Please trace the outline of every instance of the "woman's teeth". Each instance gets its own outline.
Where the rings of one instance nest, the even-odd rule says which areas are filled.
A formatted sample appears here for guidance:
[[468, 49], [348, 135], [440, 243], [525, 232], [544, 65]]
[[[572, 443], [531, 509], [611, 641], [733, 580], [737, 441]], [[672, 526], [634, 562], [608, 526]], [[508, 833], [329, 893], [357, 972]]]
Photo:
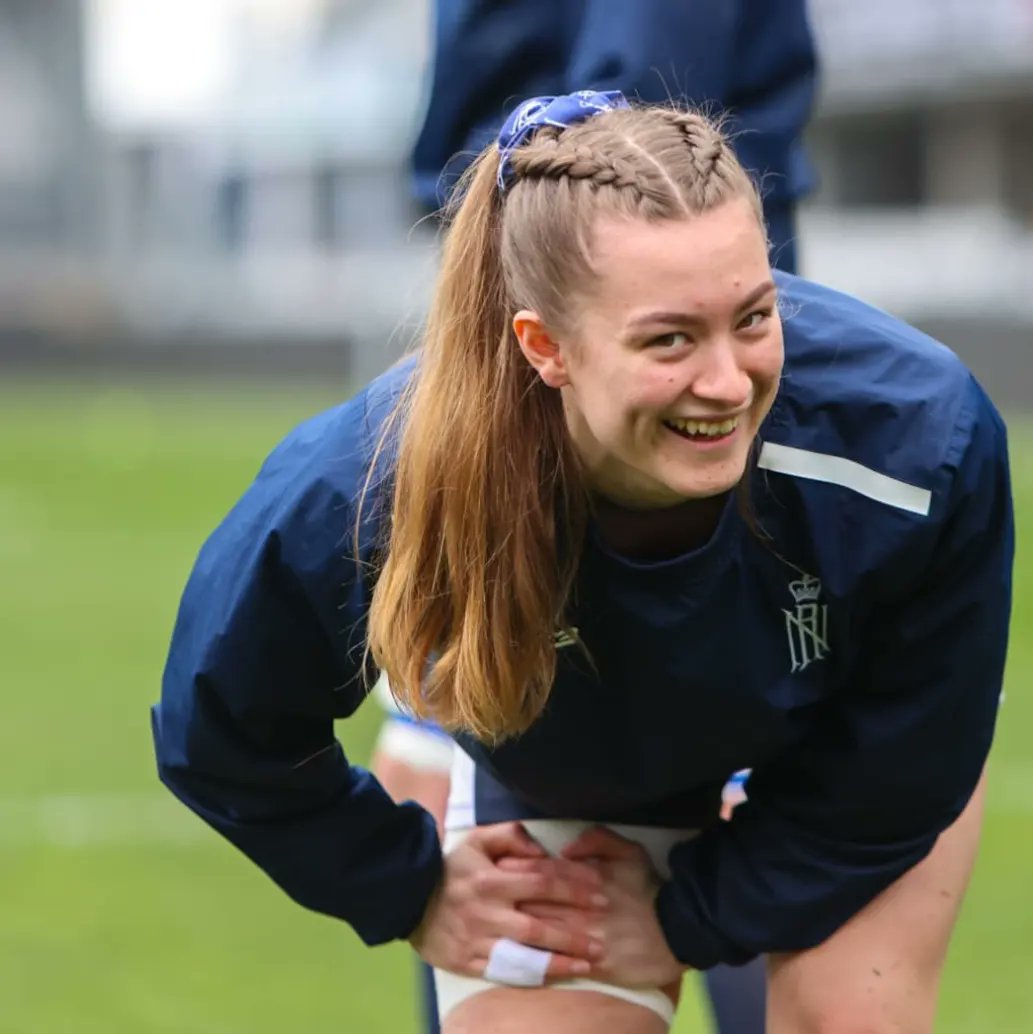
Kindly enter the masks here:
[[676, 419], [672, 418], [664, 421], [669, 427], [684, 434], [695, 436], [718, 437], [729, 434], [737, 427], [738, 417], [715, 422]]

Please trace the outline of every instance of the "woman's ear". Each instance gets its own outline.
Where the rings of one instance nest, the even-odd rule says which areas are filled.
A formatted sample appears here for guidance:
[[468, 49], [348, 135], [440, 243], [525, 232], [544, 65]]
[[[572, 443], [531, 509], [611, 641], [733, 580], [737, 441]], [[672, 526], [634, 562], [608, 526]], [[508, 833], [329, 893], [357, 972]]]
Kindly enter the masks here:
[[566, 359], [559, 345], [548, 332], [538, 314], [530, 310], [520, 310], [513, 318], [512, 325], [521, 350], [528, 362], [538, 373], [544, 383], [551, 388], [560, 388], [569, 384]]

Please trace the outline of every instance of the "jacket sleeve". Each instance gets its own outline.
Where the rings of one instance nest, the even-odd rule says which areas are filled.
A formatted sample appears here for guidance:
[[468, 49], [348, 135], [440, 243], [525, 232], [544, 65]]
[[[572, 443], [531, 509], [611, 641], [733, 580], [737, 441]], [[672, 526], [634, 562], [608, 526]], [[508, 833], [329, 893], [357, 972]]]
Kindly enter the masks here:
[[956, 465], [926, 574], [899, 599], [879, 604], [863, 635], [862, 662], [797, 750], [756, 769], [748, 784], [749, 799], [733, 818], [672, 852], [672, 877], [656, 899], [660, 921], [674, 953], [685, 963], [703, 969], [721, 961], [739, 963], [763, 952], [802, 950], [820, 943], [931, 850], [938, 836], [960, 814], [977, 784], [991, 741], [1000, 696], [1009, 617], [1013, 530], [1004, 428], [997, 414], [973, 382], [948, 462]]
[[368, 587], [348, 546], [353, 511], [345, 499], [321, 478], [297, 477], [295, 459], [280, 457], [271, 462], [203, 548], [182, 599], [164, 675], [161, 700], [153, 709], [153, 732], [160, 778], [180, 799], [253, 860], [298, 903], [347, 921], [368, 944], [406, 936], [416, 927], [441, 873], [440, 849], [432, 817], [414, 804], [395, 805], [369, 773], [350, 765], [333, 733], [333, 718], [349, 715], [365, 695], [362, 667]]

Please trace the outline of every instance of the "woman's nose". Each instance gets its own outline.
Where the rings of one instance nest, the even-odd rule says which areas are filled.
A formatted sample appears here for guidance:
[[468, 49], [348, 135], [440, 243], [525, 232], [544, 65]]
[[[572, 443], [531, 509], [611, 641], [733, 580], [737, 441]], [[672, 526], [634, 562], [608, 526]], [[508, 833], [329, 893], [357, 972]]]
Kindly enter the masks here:
[[720, 404], [723, 409], [739, 409], [748, 404], [752, 388], [751, 378], [741, 365], [735, 347], [728, 341], [714, 342], [698, 354], [701, 365], [692, 384], [692, 393], [701, 399]]

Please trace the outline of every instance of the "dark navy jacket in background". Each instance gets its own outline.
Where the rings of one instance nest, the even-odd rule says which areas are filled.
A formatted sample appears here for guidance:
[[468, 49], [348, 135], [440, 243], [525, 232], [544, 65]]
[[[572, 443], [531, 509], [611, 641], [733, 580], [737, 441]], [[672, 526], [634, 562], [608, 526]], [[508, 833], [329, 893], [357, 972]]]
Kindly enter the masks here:
[[815, 177], [803, 149], [802, 136], [814, 99], [816, 71], [815, 49], [804, 0], [637, 0], [625, 3], [589, 0], [435, 0], [434, 61], [426, 113], [412, 157], [414, 191], [421, 205], [438, 208], [471, 158], [493, 140], [504, 119], [518, 102], [533, 95], [557, 95], [580, 89], [621, 90], [630, 98], [663, 103], [672, 98], [733, 113], [728, 128], [741, 161], [760, 180], [775, 265], [795, 273], [792, 215], [794, 203], [811, 189]]
[[[779, 275], [786, 342], [785, 371], [751, 478], [752, 510], [771, 541], [766, 544], [731, 503], [707, 546], [672, 560], [644, 564], [614, 554], [593, 537], [586, 546], [572, 618], [593, 657], [594, 672], [575, 649], [559, 648], [557, 678], [547, 710], [526, 735], [493, 750], [462, 740], [476, 763], [475, 823], [541, 815], [704, 829], [671, 853], [673, 877], [657, 899], [661, 923], [677, 957], [696, 968], [819, 943], [926, 853], [971, 796], [990, 746], [1005, 654], [1013, 538], [1004, 428], [994, 409], [961, 363], [946, 349], [891, 317], [809, 282]], [[408, 935], [419, 921], [442, 866], [432, 817], [414, 804], [395, 805], [367, 772], [349, 765], [333, 735], [332, 719], [350, 715], [363, 699], [364, 619], [372, 587], [368, 570], [359, 577], [352, 544], [357, 502], [382, 421], [411, 367], [385, 373], [354, 399], [298, 427], [270, 456], [253, 485], [204, 546], [183, 598], [153, 725], [161, 777], [180, 798], [245, 852], [300, 903], [348, 921], [370, 944]], [[734, 769], [753, 768], [748, 800], [727, 824], [710, 822], [720, 786]], [[386, 494], [376, 482], [362, 530], [361, 562], [370, 561]]]

